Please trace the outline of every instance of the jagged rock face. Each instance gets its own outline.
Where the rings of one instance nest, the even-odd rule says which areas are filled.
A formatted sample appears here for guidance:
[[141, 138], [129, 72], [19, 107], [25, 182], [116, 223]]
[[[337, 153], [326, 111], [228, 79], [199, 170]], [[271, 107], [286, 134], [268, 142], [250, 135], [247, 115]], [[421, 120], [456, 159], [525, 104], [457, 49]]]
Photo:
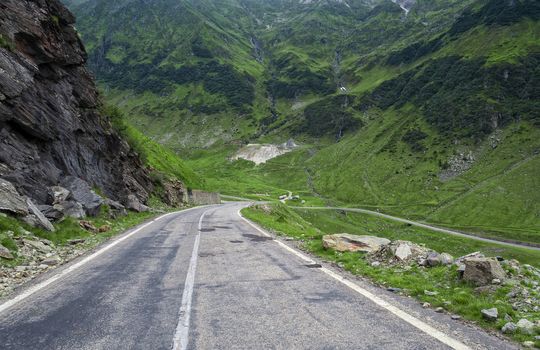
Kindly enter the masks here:
[[85, 67], [87, 55], [75, 29], [73, 16], [58, 0], [2, 0], [0, 9], [0, 175], [14, 184], [22, 194], [28, 195], [41, 204], [47, 201], [47, 187], [57, 185], [65, 176], [75, 176], [83, 179], [93, 186], [101, 188], [109, 197], [125, 202], [129, 194], [134, 194], [145, 203], [152, 188], [148, 175], [137, 155], [129, 147], [111, 128], [110, 122], [99, 113], [99, 97], [92, 77]]

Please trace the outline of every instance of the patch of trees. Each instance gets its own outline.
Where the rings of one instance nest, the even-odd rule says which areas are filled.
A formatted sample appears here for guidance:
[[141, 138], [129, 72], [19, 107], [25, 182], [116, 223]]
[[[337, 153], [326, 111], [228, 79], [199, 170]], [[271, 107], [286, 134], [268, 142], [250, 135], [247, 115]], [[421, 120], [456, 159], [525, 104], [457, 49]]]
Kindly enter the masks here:
[[439, 50], [444, 44], [442, 37], [426, 42], [417, 42], [410, 45], [401, 50], [392, 52], [388, 57], [386, 63], [390, 65], [398, 65], [403, 63], [407, 64], [412, 62], [424, 56]]
[[336, 87], [331, 77], [332, 75], [330, 71], [326, 72], [315, 72], [309, 69], [306, 65], [298, 56], [293, 53], [286, 53], [272, 62], [275, 72], [274, 77], [266, 83], [269, 94], [276, 98], [287, 98], [291, 99], [303, 94], [312, 93], [326, 95], [336, 92]]
[[418, 152], [424, 151], [425, 147], [422, 142], [426, 137], [427, 139], [427, 134], [420, 130], [421, 129], [415, 128], [417, 129], [411, 129], [406, 132], [402, 137], [402, 141], [403, 141], [409, 145], [413, 151]]
[[420, 107], [428, 122], [435, 126], [442, 133], [451, 133], [458, 136], [480, 138], [493, 131], [493, 129], [519, 119], [527, 119], [540, 127], [540, 116], [537, 112], [540, 108], [540, 54], [531, 54], [522, 58], [518, 64], [507, 63], [486, 67], [483, 59], [463, 59], [457, 55], [429, 61], [417, 68], [406, 72], [393, 79], [383, 83], [363, 99], [361, 104], [366, 107], [372, 104], [384, 109], [394, 106], [398, 108], [409, 102]]
[[454, 36], [464, 32], [480, 24], [493, 25], [510, 25], [519, 21], [523, 18], [529, 18], [536, 20], [540, 20], [540, 2], [537, 0], [514, 0], [510, 1], [504, 0], [489, 0], [480, 10], [475, 12], [471, 10], [467, 10], [458, 18], [449, 31], [450, 35]]
[[198, 37], [192, 41], [191, 46], [192, 51], [194, 55], [200, 58], [213, 58], [213, 56], [211, 52], [204, 44], [201, 38], [199, 37]]
[[229, 105], [236, 109], [243, 111], [246, 105], [252, 105], [255, 95], [252, 79], [248, 75], [237, 72], [232, 66], [222, 64], [213, 60], [206, 62], [200, 62], [194, 65], [184, 66], [177, 68], [170, 66], [159, 66], [155, 64], [137, 64], [133, 65], [108, 63], [105, 65], [101, 65], [98, 74], [102, 80], [110, 83], [118, 88], [133, 90], [140, 93], [145, 91], [149, 91], [158, 94], [170, 93], [174, 88], [174, 84], [202, 83], [206, 91], [215, 94], [219, 94], [225, 97]]
[[341, 138], [345, 132], [358, 128], [361, 124], [359, 120], [355, 118], [352, 113], [348, 110], [348, 106], [352, 103], [352, 97], [347, 95], [339, 95], [325, 98], [309, 105], [305, 108], [304, 113], [305, 122], [299, 131], [306, 132], [311, 135], [317, 137], [330, 134], [335, 135], [336, 139]]

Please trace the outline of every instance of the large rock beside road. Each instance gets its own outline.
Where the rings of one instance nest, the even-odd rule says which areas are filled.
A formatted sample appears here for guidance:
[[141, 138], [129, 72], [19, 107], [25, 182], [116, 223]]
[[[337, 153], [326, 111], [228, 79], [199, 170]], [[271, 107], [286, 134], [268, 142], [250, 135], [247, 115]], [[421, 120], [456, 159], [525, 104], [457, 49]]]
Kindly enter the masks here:
[[57, 204], [56, 203], [53, 207], [54, 209], [59, 211], [63, 213], [64, 216], [73, 218], [78, 219], [84, 218], [86, 215], [86, 213], [81, 203], [80, 203], [73, 201], [67, 201]]
[[496, 308], [492, 308], [490, 309], [483, 309], [482, 308], [481, 313], [484, 319], [491, 321], [493, 321], [497, 320], [498, 316], [498, 309]]
[[344, 233], [341, 234], [323, 235], [323, 246], [327, 249], [331, 249], [342, 252], [365, 252], [369, 253], [377, 251], [382, 247], [390, 244], [390, 240], [383, 238], [374, 236], [362, 235], [355, 235]]
[[489, 285], [495, 279], [502, 281], [506, 279], [506, 274], [497, 259], [493, 258], [470, 258], [462, 260], [465, 267], [463, 274], [463, 279], [474, 284], [474, 285], [481, 286]]
[[28, 206], [29, 214], [28, 216], [24, 218], [24, 221], [35, 227], [40, 227], [45, 229], [48, 231], [54, 232], [55, 230], [54, 226], [51, 223], [39, 209], [32, 201], [32, 200], [27, 197], [26, 202]]
[[68, 176], [62, 181], [62, 185], [71, 192], [71, 196], [74, 200], [82, 205], [87, 215], [93, 216], [97, 216], [99, 214], [101, 205], [103, 204], [103, 198], [96, 194], [92, 189], [88, 183], [81, 179], [73, 176]]
[[535, 324], [526, 319], [520, 319], [516, 325], [517, 327], [520, 331], [521, 332], [525, 334], [534, 334], [535, 330]]
[[134, 195], [132, 194], [128, 196], [126, 206], [127, 209], [132, 210], [138, 212], [146, 212], [150, 210], [150, 208], [140, 202], [140, 200]]
[[9, 182], [1, 178], [0, 179], [0, 211], [5, 211], [17, 215], [25, 216], [29, 214], [27, 205], [24, 197], [20, 196], [14, 186]]

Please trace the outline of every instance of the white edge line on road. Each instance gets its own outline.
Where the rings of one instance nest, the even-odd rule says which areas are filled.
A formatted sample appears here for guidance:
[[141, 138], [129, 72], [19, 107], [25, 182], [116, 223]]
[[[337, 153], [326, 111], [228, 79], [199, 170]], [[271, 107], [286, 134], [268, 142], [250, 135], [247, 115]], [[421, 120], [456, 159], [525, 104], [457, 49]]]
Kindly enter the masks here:
[[157, 221], [168, 216], [201, 208], [201, 206], [180, 211], [168, 213], [160, 216], [127, 234], [111, 242], [99, 250], [76, 263], [66, 268], [57, 274], [52, 276], [48, 279], [37, 284], [31, 287], [0, 305], [0, 313], [6, 310], [56, 281], [60, 279], [84, 265], [125, 240]]
[[[456, 350], [471, 350], [468, 346], [438, 330], [395, 306], [380, 298], [368, 291], [362, 288], [353, 282], [338, 274], [324, 267], [319, 269], [326, 274], [350, 288], [373, 302], [377, 305], [392, 313], [408, 323], [441, 342]], [[314, 261], [304, 254], [277, 240], [275, 240], [279, 245], [303, 260], [309, 263], [314, 263]], [[244, 221], [267, 237], [272, 237], [270, 234], [244, 217], [239, 209], [238, 214]]]
[[198, 253], [203, 220], [208, 210], [206, 210], [200, 217], [198, 225], [198, 229], [193, 248], [187, 275], [185, 282], [179, 314], [179, 318], [173, 340], [173, 350], [183, 350], [187, 349], [189, 338], [189, 332], [191, 308], [195, 277], [198, 257]]

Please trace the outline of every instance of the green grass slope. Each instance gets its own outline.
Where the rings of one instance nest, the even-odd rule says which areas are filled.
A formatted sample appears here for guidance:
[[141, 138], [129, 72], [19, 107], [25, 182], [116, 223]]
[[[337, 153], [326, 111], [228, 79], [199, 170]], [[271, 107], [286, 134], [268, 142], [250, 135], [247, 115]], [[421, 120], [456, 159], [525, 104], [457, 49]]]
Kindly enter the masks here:
[[[184, 1], [158, 0], [150, 2], [89, 0], [72, 6], [79, 18], [78, 27], [90, 52], [90, 63], [109, 98], [129, 116], [129, 121], [153, 140], [142, 141], [151, 149], [163, 144], [190, 157], [186, 162], [198, 175], [179, 165], [177, 172], [197, 185], [196, 177], [205, 178], [207, 188], [235, 195], [272, 198], [289, 190], [302, 194], [310, 204], [332, 203], [377, 208], [386, 212], [502, 238], [540, 243], [539, 211], [539, 166], [540, 54], [540, 8], [536, 0], [417, 1], [407, 15], [392, 1], [315, 1], [305, 4], [300, 1]], [[302, 145], [298, 150], [259, 166], [243, 161], [228, 161], [240, 146], [248, 142], [283, 142], [292, 137]], [[150, 157], [157, 168], [171, 163], [160, 151]]]

